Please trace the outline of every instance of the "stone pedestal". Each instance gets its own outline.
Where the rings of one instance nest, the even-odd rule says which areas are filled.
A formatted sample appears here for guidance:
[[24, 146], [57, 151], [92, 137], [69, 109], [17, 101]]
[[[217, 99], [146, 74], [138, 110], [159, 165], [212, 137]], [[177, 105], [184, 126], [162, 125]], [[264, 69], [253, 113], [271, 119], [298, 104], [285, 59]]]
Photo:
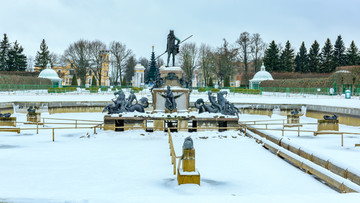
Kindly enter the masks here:
[[196, 168], [195, 167], [195, 149], [183, 149], [182, 168], [181, 167], [178, 171], [177, 177], [178, 183], [179, 185], [184, 184], [196, 184], [200, 185], [200, 174]]
[[16, 127], [16, 117], [8, 117], [2, 118], [1, 116], [0, 121], [0, 126], [12, 126]]
[[[175, 99], [177, 106], [176, 110], [178, 111], [176, 112], [187, 112], [189, 108], [189, 89], [177, 87], [171, 87], [171, 90], [176, 98], [176, 96], [180, 96], [179, 97]], [[167, 90], [166, 86], [165, 88], [154, 88], [153, 91], [153, 107], [154, 107], [153, 111], [156, 112], [165, 112], [166, 108], [165, 107], [165, 103], [166, 99], [164, 96]], [[171, 111], [175, 113], [175, 110]]]
[[170, 87], [176, 86], [180, 87], [181, 85], [179, 82], [180, 79], [182, 79], [184, 72], [180, 67], [166, 67], [164, 66], [160, 68], [159, 73], [160, 71], [160, 76], [163, 80], [164, 82], [164, 86], [168, 86], [166, 85], [172, 86]]
[[37, 122], [41, 122], [41, 113], [28, 113], [27, 116], [27, 120], [28, 122], [32, 122], [36, 123]]
[[133, 117], [129, 118], [123, 117], [118, 117], [104, 116], [104, 130], [122, 131], [129, 130], [135, 130], [144, 129], [145, 131], [145, 118], [141, 117]]
[[293, 115], [289, 114], [288, 116], [287, 114], [287, 124], [299, 124], [300, 120], [299, 116], [301, 115], [297, 114], [299, 115]]
[[182, 163], [184, 173], [185, 172], [191, 172], [195, 171], [195, 149], [183, 149], [183, 158]]
[[318, 120], [318, 126], [317, 131], [324, 131], [326, 130], [339, 131], [339, 121], [337, 120]]

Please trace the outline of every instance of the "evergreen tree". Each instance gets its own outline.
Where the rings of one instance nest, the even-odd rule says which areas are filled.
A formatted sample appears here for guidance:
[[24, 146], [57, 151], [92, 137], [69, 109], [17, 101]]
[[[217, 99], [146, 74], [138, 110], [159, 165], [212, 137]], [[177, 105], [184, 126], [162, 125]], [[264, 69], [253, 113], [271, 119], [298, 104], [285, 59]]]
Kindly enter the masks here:
[[132, 79], [135, 73], [135, 67], [137, 62], [135, 57], [133, 56], [135, 55], [133, 55], [129, 57], [126, 62], [125, 71], [125, 75], [126, 81], [132, 81]]
[[210, 87], [214, 87], [213, 81], [211, 77], [210, 77], [208, 85]]
[[301, 73], [309, 72], [308, 61], [307, 48], [306, 50], [305, 44], [303, 41], [302, 44], [299, 50], [299, 51], [296, 56], [295, 61], [295, 72], [303, 72]]
[[46, 44], [45, 39], [43, 39], [40, 45], [40, 51], [37, 52], [35, 60], [35, 64], [36, 66], [42, 68], [40, 69], [45, 69], [47, 65], [50, 61], [50, 53]]
[[230, 81], [229, 76], [226, 76], [224, 82], [224, 87], [230, 87]]
[[8, 54], [10, 47], [10, 45], [6, 34], [4, 34], [4, 37], [0, 44], [0, 71], [5, 71], [9, 69], [7, 63], [8, 65]]
[[336, 67], [338, 66], [342, 66], [346, 65], [346, 58], [345, 51], [346, 49], [343, 41], [341, 35], [339, 35], [335, 43], [334, 48], [333, 56], [335, 65]]
[[320, 72], [321, 58], [320, 48], [319, 43], [315, 40], [311, 47], [309, 51], [308, 59], [309, 59], [308, 63], [310, 72], [315, 72], [319, 73]]
[[326, 73], [334, 71], [336, 66], [334, 65], [333, 56], [333, 47], [329, 38], [328, 38], [325, 43], [324, 47], [322, 48], [321, 57], [321, 61], [320, 72], [322, 73]]
[[124, 86], [128, 85], [127, 84], [126, 78], [124, 76], [121, 82], [121, 85]]
[[355, 44], [354, 41], [352, 41], [349, 48], [348, 49], [346, 55], [347, 61], [347, 65], [359, 65], [360, 63], [360, 57], [358, 51], [358, 49]]
[[92, 80], [91, 86], [97, 86], [97, 82], [95, 76], [96, 75], [93, 75]]
[[150, 61], [149, 70], [149, 71], [146, 78], [146, 83], [154, 82], [155, 81], [156, 73], [156, 68], [157, 70], [155, 56], [154, 47], [152, 47], [152, 52]]
[[274, 39], [270, 44], [268, 49], [265, 51], [264, 64], [268, 71], [270, 72], [274, 71], [278, 71], [280, 66], [279, 49], [277, 45], [276, 46]]
[[23, 50], [22, 46], [19, 45], [17, 41], [15, 41], [14, 45], [11, 47], [8, 53], [8, 58], [7, 65], [9, 70], [12, 71], [25, 71], [25, 70], [27, 66], [27, 60], [26, 56], [22, 53], [23, 51]]
[[287, 41], [285, 47], [285, 49], [281, 52], [280, 61], [280, 66], [279, 71], [283, 71], [292, 72], [294, 69], [295, 64], [294, 63], [294, 49], [291, 48], [291, 45], [289, 41]]
[[71, 86], [78, 86], [76, 75], [77, 74], [74, 74], [72, 79]]

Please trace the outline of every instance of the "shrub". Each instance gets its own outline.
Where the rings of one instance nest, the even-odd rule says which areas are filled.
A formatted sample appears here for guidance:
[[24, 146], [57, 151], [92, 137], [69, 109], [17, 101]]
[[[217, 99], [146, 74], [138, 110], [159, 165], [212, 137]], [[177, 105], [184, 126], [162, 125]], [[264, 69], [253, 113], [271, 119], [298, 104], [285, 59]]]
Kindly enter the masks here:
[[97, 82], [95, 77], [94, 74], [92, 78], [92, 82], [91, 86], [97, 86]]
[[249, 94], [260, 94], [260, 90], [258, 89], [246, 89], [240, 88], [236, 88], [232, 91], [236, 93]]
[[73, 76], [71, 85], [74, 86], [78, 86], [76, 75], [74, 74]]
[[216, 88], [212, 88], [211, 91], [212, 93], [216, 93], [220, 91], [220, 89]]
[[108, 87], [101, 87], [101, 91], [108, 91]]
[[97, 93], [99, 89], [99, 87], [88, 87], [90, 88], [85, 88], [85, 89], [90, 91], [90, 93]]
[[198, 90], [198, 92], [206, 92], [206, 88], [204, 87], [199, 87]]
[[139, 93], [142, 89], [138, 87], [132, 87], [132, 89], [135, 93]]
[[48, 89], [48, 93], [59, 93], [72, 92], [77, 91], [77, 88], [75, 87], [57, 87], [55, 88], [50, 88]]

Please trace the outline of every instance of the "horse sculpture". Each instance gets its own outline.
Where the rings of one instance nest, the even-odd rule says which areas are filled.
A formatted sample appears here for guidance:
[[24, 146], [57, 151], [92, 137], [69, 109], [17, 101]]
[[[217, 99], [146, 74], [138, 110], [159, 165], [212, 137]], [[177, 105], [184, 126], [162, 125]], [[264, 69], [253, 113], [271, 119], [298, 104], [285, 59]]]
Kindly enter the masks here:
[[[133, 91], [130, 95], [126, 100], [124, 92], [121, 90], [113, 94], [117, 97], [114, 99], [112, 99], [113, 103], [106, 106], [103, 110], [103, 112], [108, 112], [108, 114], [116, 114], [126, 112], [133, 112], [137, 111], [142, 113], [145, 112], [145, 108], [148, 107], [148, 101], [146, 97], [141, 98], [139, 104]], [[133, 101], [136, 101], [136, 104], [132, 104]]]
[[234, 115], [238, 116], [240, 112], [240, 110], [234, 106], [235, 105], [229, 102], [228, 102], [224, 96], [225, 95], [227, 95], [227, 92], [223, 91], [217, 93], [217, 98], [214, 97], [216, 96], [212, 96], [212, 94], [209, 90], [208, 95], [208, 97], [211, 104], [212, 105], [205, 104], [203, 100], [204, 99], [199, 99], [195, 102], [195, 106], [199, 111], [197, 112], [201, 113], [205, 112], [214, 113], [220, 113], [226, 115]]

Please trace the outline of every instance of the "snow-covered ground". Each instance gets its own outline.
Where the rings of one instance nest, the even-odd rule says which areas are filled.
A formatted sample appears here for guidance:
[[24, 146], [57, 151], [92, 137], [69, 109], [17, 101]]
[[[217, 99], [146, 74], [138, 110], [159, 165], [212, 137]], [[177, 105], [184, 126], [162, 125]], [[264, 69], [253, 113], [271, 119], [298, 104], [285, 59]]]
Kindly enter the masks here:
[[[196, 166], [201, 174], [201, 186], [193, 185], [177, 185], [176, 176], [172, 174], [172, 167], [170, 163], [169, 148], [167, 133], [161, 132], [147, 133], [143, 131], [132, 131], [117, 133], [110, 131], [99, 131], [95, 136], [92, 129], [55, 130], [55, 142], [51, 142], [51, 130], [43, 130], [37, 135], [35, 130], [23, 131], [20, 135], [13, 133], [0, 132], [0, 201], [19, 202], [182, 202], [186, 201], [195, 202], [336, 202], [359, 202], [360, 194], [339, 194], [309, 175], [296, 168], [264, 149], [252, 139], [241, 136], [235, 131], [222, 132], [172, 133], [176, 154], [181, 155], [181, 148], [185, 137], [190, 135], [194, 140], [194, 144], [196, 151]], [[353, 154], [359, 154], [359, 150], [347, 145], [350, 141], [345, 137], [345, 147], [341, 149], [338, 138], [317, 137], [302, 135], [298, 138], [286, 132], [286, 136], [297, 142], [327, 155], [349, 152]], [[63, 114], [41, 115], [46, 117], [102, 120], [104, 114], [98, 113], [71, 113]], [[243, 114], [239, 119], [246, 120], [265, 119], [261, 116]], [[25, 114], [16, 113], [18, 120], [25, 120]], [[343, 162], [353, 161], [356, 168], [356, 159], [348, 158]], [[277, 115], [273, 115], [275, 119], [282, 118]], [[203, 140], [199, 137], [209, 137]], [[315, 140], [317, 144], [310, 145]], [[55, 126], [50, 124], [46, 127]]]
[[[265, 128], [265, 125], [260, 125], [262, 123], [277, 123], [281, 125], [269, 125], [268, 129], [279, 129], [279, 131], [267, 130], [259, 130], [265, 133], [275, 136], [279, 138], [285, 138], [290, 143], [295, 146], [299, 146], [303, 150], [309, 153], [313, 153], [317, 156], [336, 164], [346, 169], [347, 168], [353, 172], [357, 172], [360, 176], [360, 163], [354, 160], [358, 159], [360, 152], [360, 147], [355, 147], [355, 144], [360, 144], [360, 135], [344, 134], [344, 146], [341, 146], [341, 135], [337, 134], [323, 134], [315, 136], [312, 132], [301, 132], [298, 137], [297, 127], [289, 128], [285, 128], [285, 130], [295, 130], [293, 131], [284, 131], [284, 137], [282, 135], [282, 121], [268, 121], [266, 122], [258, 122], [259, 125], [253, 125], [256, 128]], [[273, 114], [270, 119], [270, 116], [257, 115], [241, 114], [239, 120], [242, 121], [271, 120], [286, 119], [286, 116], [282, 116], [278, 114]], [[318, 120], [304, 116], [300, 116], [300, 123], [308, 123], [309, 125], [305, 124], [299, 129], [302, 130], [317, 131], [317, 125], [311, 125], [311, 123], [316, 124]], [[339, 124], [339, 131], [343, 132], [360, 133], [360, 126], [351, 126]]]

